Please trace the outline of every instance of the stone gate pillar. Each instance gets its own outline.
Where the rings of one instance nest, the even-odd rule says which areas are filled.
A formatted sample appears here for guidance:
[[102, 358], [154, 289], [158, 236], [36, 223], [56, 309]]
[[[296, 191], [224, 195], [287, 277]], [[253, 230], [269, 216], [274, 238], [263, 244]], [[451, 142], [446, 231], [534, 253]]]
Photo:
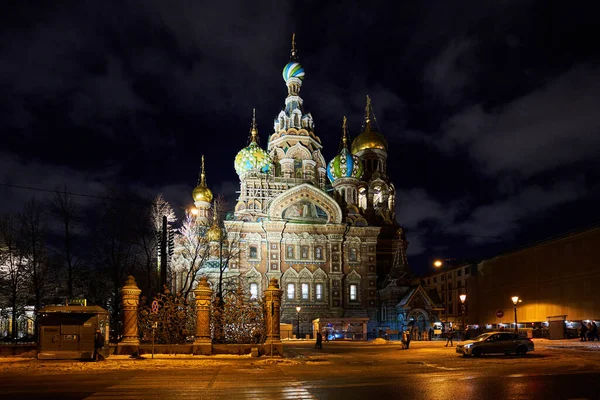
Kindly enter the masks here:
[[196, 310], [196, 327], [194, 345], [195, 346], [194, 353], [208, 354], [212, 354], [212, 345], [210, 325], [210, 311], [212, 294], [213, 292], [208, 283], [207, 278], [204, 276], [200, 278], [197, 288], [194, 290]]
[[211, 343], [210, 320], [210, 304], [213, 292], [208, 283], [207, 278], [203, 276], [200, 279], [197, 287], [194, 291], [196, 310], [196, 321], [195, 344]]
[[265, 291], [265, 301], [267, 314], [265, 319], [267, 335], [267, 343], [280, 342], [280, 315], [281, 301], [283, 292], [280, 288], [276, 278], [271, 278], [268, 287]]
[[141, 292], [136, 283], [134, 277], [130, 275], [125, 284], [120, 290], [122, 298], [123, 320], [123, 337], [120, 344], [124, 345], [139, 346], [138, 321], [138, 314], [139, 296]]

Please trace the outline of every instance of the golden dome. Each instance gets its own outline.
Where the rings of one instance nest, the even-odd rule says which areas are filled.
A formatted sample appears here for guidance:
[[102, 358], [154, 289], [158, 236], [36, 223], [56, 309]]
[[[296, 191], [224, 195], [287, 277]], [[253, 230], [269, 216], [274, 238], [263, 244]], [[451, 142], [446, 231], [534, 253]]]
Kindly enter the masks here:
[[217, 242], [221, 240], [223, 234], [221, 229], [217, 223], [213, 223], [207, 232], [207, 236], [210, 242], [211, 241], [215, 241]]
[[353, 140], [351, 147], [351, 153], [354, 154], [362, 150], [369, 149], [380, 149], [386, 151], [388, 146], [386, 139], [382, 134], [374, 130], [371, 125], [371, 118], [370, 114], [371, 108], [371, 100], [369, 96], [367, 96], [366, 101], [364, 131]]
[[211, 203], [213, 198], [213, 195], [209, 188], [207, 187], [206, 182], [204, 164], [204, 156], [202, 156], [202, 164], [201, 171], [199, 179], [198, 184], [193, 191], [192, 195], [195, 202], [201, 201]]
[[192, 195], [194, 200], [194, 202], [201, 201], [207, 202], [209, 203], [213, 200], [213, 195], [211, 191], [205, 186], [198, 185], [193, 191]]
[[387, 150], [387, 141], [381, 133], [371, 130], [369, 126], [367, 129], [355, 138], [352, 143], [351, 150], [352, 154], [355, 154], [360, 151], [366, 149], [376, 149]]

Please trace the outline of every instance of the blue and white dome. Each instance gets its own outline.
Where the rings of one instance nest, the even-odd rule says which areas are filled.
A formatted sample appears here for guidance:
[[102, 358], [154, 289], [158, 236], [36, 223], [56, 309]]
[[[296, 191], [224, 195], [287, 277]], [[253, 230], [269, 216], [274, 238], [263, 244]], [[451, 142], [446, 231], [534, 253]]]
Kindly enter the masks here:
[[287, 82], [291, 78], [297, 78], [303, 81], [304, 75], [305, 77], [305, 72], [302, 66], [298, 62], [294, 61], [290, 61], [283, 69], [282, 73], [283, 79]]

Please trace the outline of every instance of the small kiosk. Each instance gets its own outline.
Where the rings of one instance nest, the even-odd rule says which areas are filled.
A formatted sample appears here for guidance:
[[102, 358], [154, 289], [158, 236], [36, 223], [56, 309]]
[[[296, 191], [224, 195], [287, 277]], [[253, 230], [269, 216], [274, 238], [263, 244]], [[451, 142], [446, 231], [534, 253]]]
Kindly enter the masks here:
[[108, 352], [109, 316], [108, 311], [98, 306], [48, 306], [39, 311], [39, 342], [38, 359], [92, 359], [94, 348], [94, 339], [96, 330], [100, 329], [105, 339], [105, 349], [100, 352], [106, 357]]

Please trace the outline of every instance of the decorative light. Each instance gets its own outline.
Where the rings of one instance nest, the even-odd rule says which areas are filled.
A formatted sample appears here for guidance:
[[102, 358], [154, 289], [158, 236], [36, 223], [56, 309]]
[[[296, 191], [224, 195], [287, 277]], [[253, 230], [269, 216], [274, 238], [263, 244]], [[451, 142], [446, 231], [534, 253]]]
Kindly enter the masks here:
[[443, 261], [439, 260], [435, 260], [433, 264], [434, 266], [438, 268], [442, 266], [443, 265]]
[[301, 310], [301, 307], [299, 306], [298, 307], [297, 305], [296, 310], [298, 314]]
[[197, 215], [198, 214], [198, 210], [197, 208], [193, 208], [190, 210], [193, 215]]
[[519, 301], [519, 297], [517, 296], [512, 296], [511, 299], [515, 306], [516, 304], [517, 306], [517, 304]]
[[462, 294], [459, 296], [461, 303], [464, 303], [466, 300], [467, 295], [466, 294]]

